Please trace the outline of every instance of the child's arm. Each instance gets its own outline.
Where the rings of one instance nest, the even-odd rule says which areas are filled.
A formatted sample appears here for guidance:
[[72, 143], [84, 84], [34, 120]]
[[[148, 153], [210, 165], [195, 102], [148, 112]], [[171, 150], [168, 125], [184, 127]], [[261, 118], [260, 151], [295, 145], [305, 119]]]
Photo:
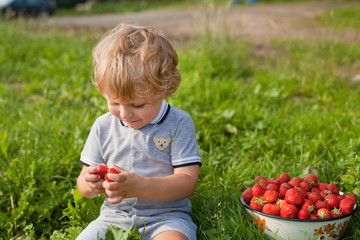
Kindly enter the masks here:
[[107, 175], [115, 182], [104, 181], [103, 185], [107, 194], [112, 198], [108, 198], [109, 203], [120, 203], [124, 198], [137, 197], [146, 199], [172, 201], [186, 198], [192, 195], [196, 189], [199, 173], [199, 165], [193, 165], [174, 169], [174, 174], [166, 177], [142, 177], [131, 172], [126, 171], [116, 166], [114, 166], [121, 174], [111, 174]]
[[98, 174], [101, 170], [96, 166], [90, 166], [88, 167], [84, 166], [77, 180], [77, 186], [79, 191], [84, 197], [89, 198], [93, 198], [97, 197], [100, 193], [105, 193], [105, 190], [102, 185], [104, 181]]

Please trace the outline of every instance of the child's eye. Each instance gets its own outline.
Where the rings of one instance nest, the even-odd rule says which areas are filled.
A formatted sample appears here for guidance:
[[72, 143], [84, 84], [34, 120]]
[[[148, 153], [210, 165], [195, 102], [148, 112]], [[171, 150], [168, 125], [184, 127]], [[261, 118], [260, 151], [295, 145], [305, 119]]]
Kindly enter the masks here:
[[146, 104], [142, 104], [140, 105], [133, 105], [133, 107], [138, 109], [144, 107], [145, 105]]
[[109, 104], [115, 106], [115, 105], [119, 105], [119, 103], [114, 102], [110, 102], [109, 100]]

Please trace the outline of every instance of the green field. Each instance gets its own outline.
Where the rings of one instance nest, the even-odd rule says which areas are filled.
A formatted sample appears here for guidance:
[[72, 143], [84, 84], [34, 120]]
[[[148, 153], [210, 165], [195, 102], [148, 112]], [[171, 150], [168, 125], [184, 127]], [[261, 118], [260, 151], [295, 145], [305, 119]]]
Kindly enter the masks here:
[[[193, 218], [198, 226], [198, 239], [265, 239], [262, 232], [249, 220], [239, 200], [242, 191], [249, 187], [256, 176], [276, 177], [283, 172], [289, 173], [292, 177], [301, 175], [307, 166], [311, 165], [318, 169], [320, 181], [338, 184], [343, 192], [360, 191], [360, 109], [360, 81], [355, 78], [360, 72], [360, 42], [323, 41], [313, 42], [271, 40], [266, 46], [268, 54], [264, 56], [256, 53], [257, 45], [223, 36], [218, 38], [205, 36], [183, 47], [176, 46], [180, 59], [179, 66], [183, 79], [176, 97], [169, 99], [170, 104], [188, 111], [194, 120], [203, 161], [197, 190], [191, 198], [193, 205]], [[76, 179], [82, 166], [79, 162], [79, 156], [92, 124], [97, 116], [107, 112], [106, 103], [91, 82], [91, 51], [99, 36], [90, 34], [65, 34], [47, 29], [42, 24], [11, 21], [1, 21], [0, 27], [0, 239], [74, 239], [88, 223], [97, 216], [103, 196], [90, 200], [82, 198], [76, 190]], [[360, 14], [352, 8], [344, 8], [325, 15], [318, 21], [334, 28], [357, 28], [360, 24]], [[360, 239], [360, 212], [356, 211], [345, 233], [346, 239]], [[329, 18], [340, 16], [352, 18], [343, 24]]]

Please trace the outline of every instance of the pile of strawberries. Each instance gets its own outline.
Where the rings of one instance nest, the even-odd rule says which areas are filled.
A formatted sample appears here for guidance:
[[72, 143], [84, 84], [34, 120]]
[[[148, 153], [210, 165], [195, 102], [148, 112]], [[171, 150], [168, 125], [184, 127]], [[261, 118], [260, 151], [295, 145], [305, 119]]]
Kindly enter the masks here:
[[310, 219], [324, 219], [333, 218], [345, 215], [352, 211], [356, 203], [356, 199], [355, 195], [349, 194], [344, 194], [340, 195], [338, 187], [332, 183], [320, 183], [318, 177], [314, 175], [308, 175], [303, 179], [299, 177], [295, 177], [291, 178], [287, 173], [283, 173], [277, 178], [271, 178], [268, 180], [262, 176], [257, 176], [254, 180], [254, 186], [245, 190], [242, 194], [243, 200], [252, 208], [258, 211], [273, 215], [287, 218]]

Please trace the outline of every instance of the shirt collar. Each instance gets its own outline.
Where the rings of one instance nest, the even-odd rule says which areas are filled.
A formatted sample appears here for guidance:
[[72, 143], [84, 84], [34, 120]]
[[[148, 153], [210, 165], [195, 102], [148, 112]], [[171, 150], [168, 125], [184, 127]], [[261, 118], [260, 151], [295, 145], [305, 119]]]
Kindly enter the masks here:
[[170, 107], [168, 103], [164, 100], [163, 100], [160, 110], [156, 118], [151, 122], [149, 123], [152, 124], [156, 124], [162, 121], [163, 119], [167, 114], [169, 107]]

